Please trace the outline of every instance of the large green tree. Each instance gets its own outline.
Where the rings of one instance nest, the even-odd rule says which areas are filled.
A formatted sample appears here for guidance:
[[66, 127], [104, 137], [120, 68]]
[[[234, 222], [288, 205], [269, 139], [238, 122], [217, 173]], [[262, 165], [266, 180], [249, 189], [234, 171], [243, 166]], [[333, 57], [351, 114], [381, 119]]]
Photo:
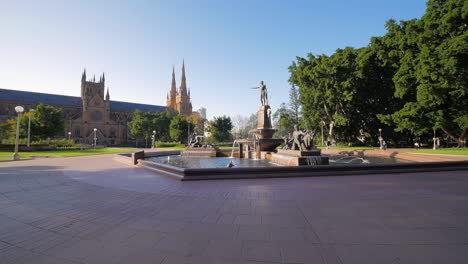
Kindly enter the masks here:
[[388, 35], [395, 36], [396, 48], [394, 53], [400, 53], [399, 67], [393, 78], [396, 90], [395, 97], [405, 101], [404, 105], [392, 114], [379, 116], [382, 120], [389, 124], [395, 124], [397, 132], [407, 130], [417, 136], [427, 133], [434, 129], [440, 129], [463, 145], [468, 135], [468, 2], [461, 0], [429, 0], [427, 4], [426, 14], [420, 19], [400, 22], [390, 21], [388, 25], [389, 30]]
[[21, 126], [22, 136], [27, 136], [28, 120], [30, 114], [31, 116], [31, 133], [34, 138], [44, 139], [52, 137], [59, 135], [64, 132], [65, 125], [64, 120], [63, 113], [62, 109], [40, 103], [36, 108], [34, 112], [30, 112], [23, 115], [21, 122]]
[[339, 49], [331, 56], [322, 55], [316, 56], [309, 54], [307, 59], [298, 57], [297, 62], [293, 62], [289, 69], [291, 73], [290, 82], [299, 87], [300, 97], [304, 119], [304, 125], [308, 128], [317, 128], [323, 120], [328, 127], [329, 139], [335, 139], [335, 127], [344, 126], [347, 124], [350, 116], [350, 104], [356, 91], [356, 64], [357, 50], [350, 48], [344, 49]]
[[220, 116], [222, 117], [214, 117], [212, 121], [209, 122], [209, 130], [211, 133], [211, 135], [215, 141], [220, 142], [224, 142], [230, 140], [231, 140], [232, 136], [230, 132], [232, 130], [233, 126], [232, 122], [230, 117], [224, 116]]
[[170, 136], [172, 140], [182, 143], [183, 142], [187, 142], [188, 138], [188, 126], [189, 122], [181, 115], [177, 115], [171, 120], [170, 125]]

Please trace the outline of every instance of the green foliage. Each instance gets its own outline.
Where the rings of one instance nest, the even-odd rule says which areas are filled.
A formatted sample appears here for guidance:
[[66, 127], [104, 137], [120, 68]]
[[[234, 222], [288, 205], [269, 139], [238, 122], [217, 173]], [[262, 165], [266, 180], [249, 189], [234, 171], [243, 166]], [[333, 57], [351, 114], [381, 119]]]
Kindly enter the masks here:
[[282, 103], [278, 109], [279, 110], [275, 111], [272, 117], [277, 131], [275, 135], [277, 137], [282, 137], [286, 136], [293, 131], [294, 131], [294, 126], [296, 123], [296, 121], [294, 117], [295, 116], [293, 110], [287, 108], [286, 104]]
[[428, 0], [426, 12], [422, 18], [397, 22], [390, 19], [386, 24], [387, 33], [381, 37], [373, 37], [369, 46], [359, 49], [347, 48], [338, 50], [330, 56], [308, 54], [307, 58], [298, 57], [289, 68], [291, 74], [290, 82], [299, 88], [305, 128], [318, 128], [321, 121], [325, 122], [328, 127], [329, 138], [350, 142], [356, 139], [358, 130], [374, 139], [379, 136], [375, 132], [381, 127], [386, 138], [395, 141], [412, 136], [428, 136], [433, 129], [440, 129], [447, 135], [458, 140], [463, 145], [468, 135], [468, 27], [468, 2], [461, 0]]
[[211, 133], [212, 138], [217, 142], [222, 142], [231, 140], [232, 136], [230, 132], [233, 127], [233, 125], [230, 117], [224, 116], [220, 117], [214, 117], [214, 119], [213, 120], [209, 122], [209, 130]]
[[390, 29], [385, 38], [398, 37], [390, 40], [396, 43], [392, 46], [400, 56], [399, 61], [399, 67], [393, 78], [395, 85], [395, 97], [404, 99], [405, 104], [393, 113], [378, 117], [387, 123], [395, 125], [397, 131], [407, 130], [416, 135], [423, 135], [435, 129], [440, 128], [447, 134], [464, 144], [468, 135], [468, 38], [467, 22], [468, 14], [468, 5], [466, 1], [458, 0], [441, 1], [437, 0], [430, 0], [427, 4], [426, 14], [419, 20], [403, 21], [399, 23], [391, 22]]
[[33, 113], [26, 113], [23, 117], [21, 121], [21, 126], [22, 136], [27, 136], [27, 130], [28, 114], [31, 114], [31, 134], [33, 138], [45, 139], [51, 137], [53, 137], [63, 132], [65, 127], [64, 124], [63, 113], [62, 109], [47, 105], [41, 104], [38, 105]]
[[130, 133], [133, 138], [137, 139], [145, 140], [146, 143], [151, 142], [154, 130], [155, 140], [170, 141], [169, 126], [174, 115], [170, 111], [160, 112], [143, 112], [136, 110], [133, 115], [132, 121], [129, 123], [129, 127]]
[[181, 115], [177, 115], [171, 120], [170, 125], [170, 136], [172, 140], [182, 143], [186, 143], [188, 138], [188, 126], [189, 122]]

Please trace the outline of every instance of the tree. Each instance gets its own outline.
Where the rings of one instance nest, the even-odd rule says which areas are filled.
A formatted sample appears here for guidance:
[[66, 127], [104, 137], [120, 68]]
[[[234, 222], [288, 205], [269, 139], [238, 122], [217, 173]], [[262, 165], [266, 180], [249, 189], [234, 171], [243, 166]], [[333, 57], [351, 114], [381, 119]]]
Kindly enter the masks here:
[[230, 132], [231, 131], [233, 127], [232, 123], [231, 118], [226, 116], [221, 116], [223, 117], [214, 117], [214, 118], [209, 124], [209, 129], [214, 140], [218, 142], [222, 142], [230, 140], [232, 136]]
[[144, 125], [144, 121], [143, 112], [137, 109], [138, 110], [134, 111], [132, 119], [128, 124], [130, 135], [134, 138], [135, 138], [136, 143], [135, 141], [136, 146], [138, 146], [138, 139], [143, 137], [144, 135], [144, 129], [143, 131]]
[[29, 112], [24, 114], [21, 121], [22, 125], [21, 126], [23, 130], [22, 135], [27, 136], [28, 119], [28, 115], [31, 115], [31, 129], [33, 137], [43, 139], [53, 137], [64, 131], [65, 126], [63, 117], [63, 113], [62, 109], [48, 105], [42, 104], [38, 104], [34, 112]]
[[276, 136], [281, 137], [287, 136], [287, 135], [293, 131], [294, 131], [294, 125], [297, 124], [297, 119], [295, 119], [295, 115], [294, 110], [288, 109], [285, 103], [282, 103], [279, 108], [275, 111], [272, 117], [275, 125], [274, 125], [277, 130], [276, 135]]
[[289, 92], [289, 106], [291, 110], [293, 122], [297, 125], [299, 125], [301, 117], [301, 108], [300, 95], [298, 90], [295, 85], [292, 85]]
[[357, 50], [349, 47], [344, 49], [339, 49], [331, 56], [322, 55], [316, 56], [309, 54], [307, 59], [298, 57], [296, 61], [289, 68], [291, 75], [290, 80], [291, 84], [299, 86], [300, 100], [304, 116], [304, 125], [308, 128], [319, 127], [321, 121], [325, 121], [329, 128], [329, 139], [335, 140], [335, 127], [344, 126], [348, 123], [349, 118], [351, 114], [348, 110], [351, 102], [356, 91], [356, 64]]
[[459, 142], [459, 145], [464, 145], [468, 136], [468, 27], [467, 19], [468, 15], [468, 5], [466, 1], [458, 0], [429, 0], [427, 4], [426, 14], [419, 20], [402, 21], [398, 24], [394, 21], [388, 22], [389, 30], [388, 35], [399, 37], [395, 40], [399, 45], [394, 49], [402, 55], [399, 61], [399, 67], [393, 78], [396, 88], [395, 97], [405, 101], [404, 105], [399, 109], [391, 114], [379, 116], [381, 120], [389, 124], [395, 125], [397, 131], [407, 130], [417, 136], [423, 135], [435, 129], [440, 129]]
[[206, 119], [203, 118], [200, 113], [196, 112], [191, 114], [186, 118], [189, 123], [190, 123], [190, 127], [191, 131], [195, 131], [198, 135], [203, 135], [204, 133], [204, 128], [206, 120]]
[[183, 142], [187, 142], [188, 136], [188, 121], [181, 115], [177, 115], [171, 120], [170, 125], [170, 136], [172, 140], [182, 143]]

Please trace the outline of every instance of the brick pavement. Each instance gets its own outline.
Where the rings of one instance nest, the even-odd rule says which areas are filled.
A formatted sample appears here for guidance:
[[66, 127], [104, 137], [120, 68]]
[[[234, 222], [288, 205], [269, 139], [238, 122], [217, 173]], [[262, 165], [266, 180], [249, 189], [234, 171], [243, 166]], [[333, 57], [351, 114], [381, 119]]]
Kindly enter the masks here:
[[131, 167], [114, 160], [111, 155], [89, 157], [62, 158], [0, 163], [0, 263], [258, 263], [325, 263], [329, 264], [400, 263], [465, 263], [468, 258], [468, 172], [462, 171], [389, 175], [374, 175], [331, 177], [233, 180], [182, 182], [139, 168]]

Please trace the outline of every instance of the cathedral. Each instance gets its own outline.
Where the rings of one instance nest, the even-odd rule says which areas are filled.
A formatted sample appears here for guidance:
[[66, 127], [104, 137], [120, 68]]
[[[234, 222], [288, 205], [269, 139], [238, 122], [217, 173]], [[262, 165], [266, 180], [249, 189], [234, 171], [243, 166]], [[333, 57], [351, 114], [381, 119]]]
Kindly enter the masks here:
[[95, 77], [87, 78], [86, 70], [82, 73], [80, 97], [50, 94], [4, 89], [0, 89], [0, 122], [6, 118], [16, 118], [15, 106], [20, 105], [24, 107], [26, 111], [36, 108], [39, 103], [61, 108], [64, 114], [65, 130], [62, 135], [66, 138], [71, 132], [71, 137], [76, 143], [93, 144], [95, 136], [97, 139], [97, 144], [101, 145], [116, 146], [132, 145], [135, 141], [129, 133], [128, 124], [132, 119], [134, 110], [139, 110], [143, 112], [162, 112], [169, 108], [176, 112], [186, 116], [192, 114], [192, 104], [190, 98], [190, 92], [187, 88], [185, 73], [185, 66], [183, 62], [182, 67], [181, 83], [177, 92], [176, 87], [174, 68], [173, 67], [171, 88], [167, 98], [167, 107], [157, 105], [153, 105], [116, 101], [111, 101], [109, 89], [105, 87], [105, 74], [101, 75], [97, 81]]
[[167, 107], [181, 114], [186, 116], [192, 114], [192, 105], [190, 97], [190, 90], [187, 88], [185, 72], [185, 66], [183, 61], [182, 67], [182, 71], [181, 82], [178, 92], [176, 89], [176, 85], [174, 68], [173, 66], [172, 77], [171, 88], [169, 93], [167, 96]]

